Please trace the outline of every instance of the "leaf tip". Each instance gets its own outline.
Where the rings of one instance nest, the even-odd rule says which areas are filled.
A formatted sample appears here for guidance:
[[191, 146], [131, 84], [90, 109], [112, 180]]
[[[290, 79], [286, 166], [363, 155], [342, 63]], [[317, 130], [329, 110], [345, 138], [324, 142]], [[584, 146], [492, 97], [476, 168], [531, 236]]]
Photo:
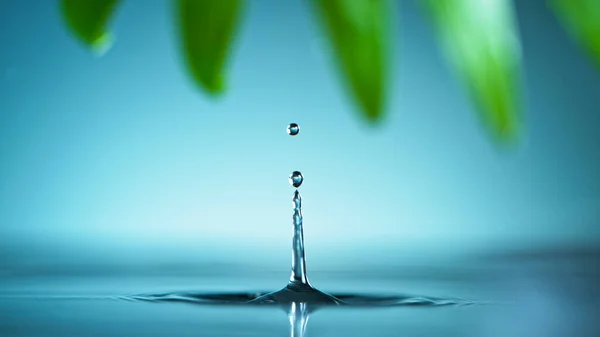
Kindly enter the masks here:
[[93, 42], [88, 45], [96, 57], [100, 57], [107, 53], [113, 46], [115, 40], [113, 35], [109, 32], [106, 32]]
[[69, 32], [78, 40], [84, 44], [96, 55], [102, 55], [112, 47], [113, 38], [106, 28], [119, 1], [117, 0], [97, 0], [91, 1], [69, 0], [61, 0], [59, 5], [65, 25]]

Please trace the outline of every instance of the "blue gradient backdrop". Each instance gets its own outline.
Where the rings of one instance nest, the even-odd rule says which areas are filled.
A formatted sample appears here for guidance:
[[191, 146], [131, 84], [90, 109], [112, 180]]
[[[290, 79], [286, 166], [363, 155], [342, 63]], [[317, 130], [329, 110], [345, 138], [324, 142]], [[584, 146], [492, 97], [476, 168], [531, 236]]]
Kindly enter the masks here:
[[[250, 1], [230, 66], [227, 92], [221, 99], [211, 99], [199, 91], [186, 75], [176, 37], [172, 9], [169, 1], [125, 0], [112, 24], [116, 39], [113, 48], [102, 57], [95, 57], [70, 37], [61, 24], [56, 1], [0, 1], [0, 257], [5, 264], [68, 261], [132, 262], [146, 259], [172, 261], [186, 257], [196, 261], [245, 262], [260, 256], [267, 257], [264, 267], [280, 268], [288, 263], [291, 234], [291, 189], [286, 178], [292, 170], [302, 170], [306, 241], [311, 267], [343, 263], [342, 252], [367, 261], [412, 261], [425, 253], [598, 242], [600, 221], [600, 73], [569, 37], [542, 1], [515, 1], [523, 47], [527, 132], [518, 148], [506, 152], [493, 145], [477, 119], [471, 104], [436, 47], [434, 34], [415, 1], [400, 2], [399, 22], [396, 27], [393, 78], [387, 118], [380, 128], [364, 126], [342, 86], [307, 4], [302, 1]], [[302, 126], [299, 137], [286, 136], [285, 126], [292, 121]]]

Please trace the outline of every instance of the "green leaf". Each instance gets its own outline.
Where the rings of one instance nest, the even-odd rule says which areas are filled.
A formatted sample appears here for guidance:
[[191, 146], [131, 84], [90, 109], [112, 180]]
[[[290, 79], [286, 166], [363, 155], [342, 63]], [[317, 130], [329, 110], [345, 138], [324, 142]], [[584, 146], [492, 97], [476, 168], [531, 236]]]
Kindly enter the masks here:
[[586, 49], [599, 67], [600, 65], [600, 1], [596, 0], [549, 0], [550, 5], [554, 10], [565, 26], [570, 32]]
[[460, 76], [466, 84], [484, 122], [497, 140], [507, 142], [515, 140], [521, 128], [520, 75], [520, 44], [517, 32], [511, 0], [423, 0], [426, 8], [437, 30], [443, 49]]
[[328, 37], [338, 64], [351, 92], [368, 121], [375, 122], [381, 120], [386, 93], [388, 69], [388, 29], [390, 8], [386, 0], [313, 0], [317, 12]]
[[64, 19], [68, 27], [75, 36], [93, 49], [98, 51], [102, 51], [110, 47], [111, 39], [106, 27], [119, 1], [117, 0], [61, 0], [61, 8]]
[[178, 0], [178, 15], [182, 41], [186, 61], [191, 74], [198, 83], [211, 94], [221, 93], [224, 89], [224, 69], [227, 58], [241, 14], [243, 0]]

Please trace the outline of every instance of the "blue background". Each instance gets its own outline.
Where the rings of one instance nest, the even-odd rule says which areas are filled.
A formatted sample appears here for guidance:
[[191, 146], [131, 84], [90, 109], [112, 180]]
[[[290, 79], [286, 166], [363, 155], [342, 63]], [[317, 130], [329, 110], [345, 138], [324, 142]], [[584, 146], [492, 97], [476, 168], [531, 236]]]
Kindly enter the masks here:
[[[116, 43], [105, 55], [96, 58], [65, 31], [55, 1], [4, 1], [0, 1], [0, 262], [5, 266], [88, 264], [122, 264], [194, 262], [254, 263], [264, 268], [287, 270], [291, 233], [291, 199], [293, 191], [286, 180], [290, 172], [300, 169], [306, 178], [302, 188], [306, 245], [310, 268], [344, 268], [357, 261], [386, 264], [415, 263], [420, 257], [449, 256], [455, 253], [597, 243], [600, 236], [600, 151], [600, 73], [564, 30], [543, 1], [515, 1], [523, 47], [524, 83], [527, 129], [519, 146], [507, 151], [494, 145], [477, 119], [476, 112], [436, 46], [434, 32], [415, 1], [401, 2], [393, 39], [395, 44], [393, 74], [386, 118], [379, 128], [365, 125], [346, 94], [308, 5], [301, 1], [250, 1], [230, 63], [227, 94], [217, 100], [204, 95], [186, 75], [174, 25], [173, 9], [169, 1], [124, 1], [112, 23]], [[298, 137], [286, 136], [285, 127], [294, 121], [302, 127]]]

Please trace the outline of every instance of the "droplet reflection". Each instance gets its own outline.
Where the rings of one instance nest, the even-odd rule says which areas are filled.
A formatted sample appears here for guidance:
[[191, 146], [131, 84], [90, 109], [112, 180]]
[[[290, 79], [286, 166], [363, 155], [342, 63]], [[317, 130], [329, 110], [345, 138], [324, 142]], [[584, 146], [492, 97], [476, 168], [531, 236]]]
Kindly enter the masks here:
[[292, 186], [296, 188], [300, 187], [303, 182], [303, 175], [298, 171], [294, 171], [289, 177], [289, 181]]
[[287, 128], [287, 131], [288, 135], [293, 136], [297, 135], [298, 134], [300, 129], [298, 125], [299, 124], [294, 123], [290, 123]]

